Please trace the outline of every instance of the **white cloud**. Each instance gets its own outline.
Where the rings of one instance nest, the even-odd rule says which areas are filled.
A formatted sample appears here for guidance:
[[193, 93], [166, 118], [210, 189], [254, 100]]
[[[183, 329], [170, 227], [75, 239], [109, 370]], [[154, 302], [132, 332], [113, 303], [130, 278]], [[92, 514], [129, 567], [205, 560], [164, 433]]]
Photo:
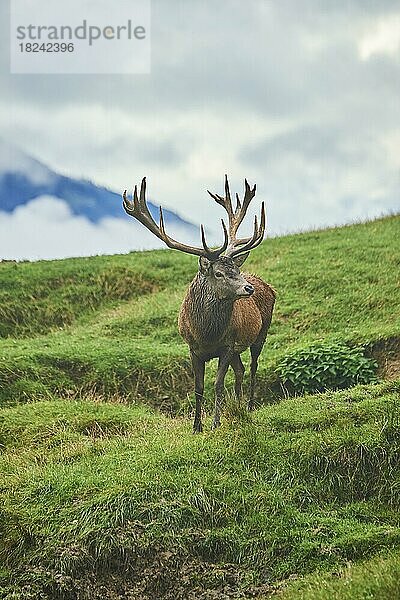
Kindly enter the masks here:
[[[233, 190], [242, 193], [244, 176], [253, 182], [259, 173], [248, 165], [244, 168], [236, 151], [249, 137], [256, 141], [267, 133], [271, 135], [287, 127], [287, 120], [276, 120], [256, 115], [226, 110], [223, 119], [212, 110], [186, 111], [181, 115], [160, 112], [157, 120], [150, 114], [143, 114], [140, 119], [132, 119], [129, 113], [117, 107], [106, 109], [101, 106], [51, 108], [15, 106], [13, 111], [13, 120], [9, 119], [4, 111], [0, 111], [0, 126], [6, 135], [18, 140], [28, 153], [34, 154], [36, 145], [40, 140], [43, 150], [40, 158], [54, 169], [70, 176], [89, 178], [118, 192], [126, 188], [130, 190], [146, 175], [148, 182], [148, 198], [156, 204], [161, 204], [193, 222], [203, 222], [210, 228], [219, 227], [218, 222], [219, 209], [209, 197], [206, 190], [222, 193], [224, 173], [231, 176]], [[153, 158], [160, 147], [171, 147], [172, 163], [166, 158], [158, 161]], [[59, 132], [64, 130], [70, 132], [59, 144]], [[82, 121], [85, 128], [85, 134], [82, 139]], [[52, 126], [42, 127], [45, 120]]]
[[383, 137], [382, 144], [386, 152], [385, 152], [388, 163], [392, 165], [392, 167], [398, 171], [400, 171], [400, 130], [394, 130]]
[[133, 249], [148, 249], [164, 246], [161, 242], [138, 224], [120, 219], [109, 218], [101, 221], [97, 224], [92, 223], [85, 218], [73, 215], [66, 203], [58, 199], [47, 196], [43, 196], [30, 202], [26, 205], [19, 207], [11, 214], [0, 212], [0, 258], [22, 260], [54, 259], [67, 257], [130, 252]]
[[372, 27], [367, 30], [359, 41], [359, 53], [362, 60], [367, 60], [372, 56], [379, 54], [385, 54], [391, 56], [395, 56], [399, 54], [400, 50], [400, 13], [387, 15], [377, 20]]
[[[130, 187], [147, 175], [149, 200], [174, 210], [192, 222], [203, 222], [218, 235], [221, 210], [207, 196], [206, 189], [222, 193], [224, 172], [230, 175], [232, 191], [242, 192], [244, 176], [257, 184], [257, 200], [267, 200], [269, 228], [273, 232], [343, 222], [383, 210], [397, 210], [399, 201], [398, 146], [400, 115], [398, 92], [399, 61], [394, 1], [319, 2], [315, 0], [274, 2], [230, 0], [195, 2], [152, 0], [152, 73], [148, 76], [114, 77], [9, 77], [5, 68], [0, 74], [3, 99], [0, 104], [0, 126], [5, 136], [56, 170], [74, 177], [86, 177], [117, 191]], [[262, 144], [285, 134], [293, 141], [291, 148], [276, 145], [273, 153]], [[247, 148], [260, 148], [260, 154], [245, 158]], [[293, 132], [305, 132], [302, 138], [293, 137]]]

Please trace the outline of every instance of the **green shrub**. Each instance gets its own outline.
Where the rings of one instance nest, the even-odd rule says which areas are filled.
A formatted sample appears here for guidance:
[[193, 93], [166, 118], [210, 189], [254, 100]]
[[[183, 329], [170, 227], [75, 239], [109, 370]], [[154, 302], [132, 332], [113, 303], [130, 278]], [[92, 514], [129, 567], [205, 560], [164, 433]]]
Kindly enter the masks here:
[[280, 380], [288, 391], [297, 393], [316, 392], [331, 389], [347, 388], [353, 385], [370, 383], [376, 380], [376, 375], [377, 364], [375, 360], [364, 355], [364, 348], [360, 346], [350, 347], [345, 344], [339, 343], [324, 344], [318, 343], [308, 347], [294, 350], [286, 355], [278, 364], [277, 373]]

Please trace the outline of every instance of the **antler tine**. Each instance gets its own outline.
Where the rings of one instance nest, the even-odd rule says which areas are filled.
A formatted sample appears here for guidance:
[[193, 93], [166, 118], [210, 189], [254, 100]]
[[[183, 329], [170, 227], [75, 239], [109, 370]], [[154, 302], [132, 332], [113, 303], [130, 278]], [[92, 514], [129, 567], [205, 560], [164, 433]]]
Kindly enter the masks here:
[[214, 250], [210, 249], [207, 244], [205, 238], [204, 229], [202, 225], [202, 234], [203, 248], [199, 248], [181, 243], [173, 239], [166, 233], [163, 212], [160, 205], [160, 213], [159, 226], [154, 220], [148, 208], [146, 200], [146, 178], [143, 178], [141, 183], [140, 194], [138, 198], [137, 186], [135, 186], [133, 194], [133, 203], [127, 196], [127, 189], [123, 194], [123, 206], [127, 214], [135, 218], [157, 237], [165, 243], [168, 247], [182, 251], [189, 254], [206, 257], [211, 260], [216, 260], [226, 249], [229, 241], [226, 227], [224, 222], [222, 222], [224, 233], [224, 241], [221, 247]]
[[263, 240], [265, 232], [266, 219], [265, 212], [265, 205], [262, 201], [261, 212], [261, 216], [260, 225], [258, 226], [257, 216], [255, 216], [254, 225], [253, 235], [249, 238], [242, 240], [237, 240], [236, 247], [233, 247], [229, 253], [230, 258], [249, 251], [258, 246]]
[[236, 214], [240, 211], [241, 207], [241, 204], [240, 199], [238, 193], [236, 193], [236, 205], [235, 214]]
[[246, 214], [249, 205], [251, 201], [254, 197], [256, 192], [256, 183], [251, 189], [246, 178], [245, 180], [245, 191], [244, 198], [241, 204], [238, 194], [236, 194], [237, 202], [237, 206], [235, 212], [235, 216], [237, 224], [236, 231], [242, 222]]
[[214, 194], [207, 190], [208, 194], [219, 204], [225, 208], [225, 199], [217, 194]]
[[227, 174], [225, 174], [225, 196], [228, 212], [229, 215], [233, 214], [231, 198], [230, 191], [229, 183]]
[[207, 190], [208, 194], [219, 204], [224, 208], [229, 216], [229, 224], [233, 216], [233, 212], [230, 192], [229, 183], [227, 175], [225, 175], [225, 198], [217, 194], [214, 194]]
[[217, 257], [225, 251], [228, 245], [228, 241], [229, 241], [227, 229], [225, 223], [223, 219], [221, 219], [221, 221], [224, 233], [224, 242], [220, 249], [216, 251], [211, 250], [208, 246], [206, 242], [205, 234], [203, 225], [201, 225], [201, 235], [203, 247], [207, 255], [214, 254], [218, 253], [217, 254], [216, 258]]
[[134, 204], [136, 200], [136, 203], [138, 212], [143, 213], [150, 222], [157, 228], [157, 225], [154, 220], [148, 208], [146, 201], [146, 177], [143, 177], [141, 184], [139, 199], [137, 192], [137, 187], [135, 184], [134, 197]]
[[256, 192], [256, 184], [254, 184], [253, 188], [250, 188], [250, 186], [246, 178], [245, 180], [245, 192], [244, 196], [242, 210], [243, 214], [243, 218], [251, 201], [254, 197]]
[[[146, 177], [143, 177], [141, 184], [140, 195], [140, 205], [147, 208], [145, 196], [146, 194]], [[135, 189], [137, 189], [136, 187], [135, 185]]]
[[251, 188], [246, 178], [244, 182], [245, 188], [243, 200], [241, 201], [238, 194], [236, 192], [236, 204], [235, 211], [233, 211], [228, 178], [225, 174], [225, 199], [219, 195], [208, 192], [213, 199], [225, 209], [228, 215], [229, 223], [229, 243], [228, 256], [237, 247], [248, 243], [253, 239], [254, 235], [248, 238], [237, 239], [236, 236], [238, 229], [242, 222], [246, 214], [248, 207], [256, 192], [256, 184]]
[[137, 189], [135, 185], [135, 189], [133, 193], [133, 203], [127, 196], [127, 190], [124, 190], [123, 197], [123, 206], [125, 210], [129, 215], [134, 216], [135, 211], [137, 207]]

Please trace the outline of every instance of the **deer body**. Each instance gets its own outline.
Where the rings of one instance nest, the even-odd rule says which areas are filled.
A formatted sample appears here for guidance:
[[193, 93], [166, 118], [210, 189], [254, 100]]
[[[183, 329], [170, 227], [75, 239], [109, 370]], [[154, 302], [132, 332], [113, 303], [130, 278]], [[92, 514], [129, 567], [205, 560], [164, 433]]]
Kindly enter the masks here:
[[237, 397], [241, 398], [244, 369], [240, 354], [250, 347], [252, 359], [250, 389], [247, 409], [252, 410], [254, 406], [254, 389], [258, 358], [264, 344], [272, 316], [275, 299], [275, 291], [258, 277], [248, 274], [239, 274], [254, 290], [251, 296], [241, 298], [229, 297], [221, 298], [207, 277], [199, 272], [192, 282], [182, 304], [178, 320], [179, 332], [187, 343], [190, 349], [195, 378], [196, 408], [194, 426], [194, 432], [202, 432], [201, 409], [203, 401], [205, 363], [214, 358], [220, 359], [215, 386], [215, 408], [213, 428], [218, 427], [220, 423], [220, 416], [223, 400], [223, 389], [225, 375], [230, 365], [235, 373], [235, 392]]
[[143, 178], [139, 198], [135, 187], [133, 202], [129, 201], [124, 193], [124, 207], [127, 213], [136, 218], [170, 247], [199, 256], [199, 270], [190, 285], [182, 304], [178, 320], [179, 331], [189, 346], [195, 379], [195, 392], [196, 404], [194, 424], [194, 432], [202, 432], [201, 416], [204, 388], [205, 363], [211, 359], [218, 358], [218, 368], [215, 384], [215, 408], [213, 428], [219, 426], [223, 397], [225, 376], [230, 365], [235, 372], [235, 395], [241, 398], [244, 369], [240, 354], [249, 347], [251, 354], [250, 384], [248, 410], [254, 409], [254, 388], [259, 356], [264, 344], [271, 321], [275, 298], [275, 293], [271, 286], [255, 275], [241, 273], [240, 268], [248, 256], [250, 251], [262, 241], [265, 228], [265, 212], [262, 204], [260, 227], [255, 217], [253, 236], [237, 240], [236, 232], [245, 215], [248, 206], [255, 193], [255, 185], [252, 190], [245, 179], [245, 194], [242, 204], [236, 194], [237, 204], [234, 212], [232, 208], [228, 181], [225, 177], [226, 197], [210, 194], [227, 211], [229, 219], [229, 233], [222, 220], [225, 238], [224, 243], [218, 250], [210, 250], [206, 243], [203, 226], [201, 230], [203, 248], [187, 246], [171, 239], [165, 231], [162, 211], [160, 207], [160, 225], [156, 224], [148, 210], [145, 198], [146, 182]]
[[246, 281], [254, 286], [254, 292], [252, 296], [235, 300], [218, 298], [214, 290], [208, 283], [205, 278], [197, 274], [190, 286], [182, 304], [178, 320], [179, 331], [192, 351], [208, 360], [219, 356], [222, 348], [228, 347], [240, 354], [256, 342], [265, 327], [268, 328], [271, 320], [275, 294], [271, 287], [260, 279], [251, 274], [243, 274]]

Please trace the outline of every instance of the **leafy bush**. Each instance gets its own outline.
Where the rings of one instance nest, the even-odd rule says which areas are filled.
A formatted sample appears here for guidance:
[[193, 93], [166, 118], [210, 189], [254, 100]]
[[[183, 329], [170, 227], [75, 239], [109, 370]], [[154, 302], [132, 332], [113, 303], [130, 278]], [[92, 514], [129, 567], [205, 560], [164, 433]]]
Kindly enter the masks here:
[[277, 372], [280, 380], [288, 390], [296, 393], [315, 392], [331, 389], [346, 388], [353, 385], [370, 383], [376, 380], [377, 364], [375, 360], [364, 355], [364, 348], [359, 346], [351, 347], [341, 343], [333, 343], [329, 344], [319, 343], [305, 348], [297, 349], [287, 354], [278, 365]]

